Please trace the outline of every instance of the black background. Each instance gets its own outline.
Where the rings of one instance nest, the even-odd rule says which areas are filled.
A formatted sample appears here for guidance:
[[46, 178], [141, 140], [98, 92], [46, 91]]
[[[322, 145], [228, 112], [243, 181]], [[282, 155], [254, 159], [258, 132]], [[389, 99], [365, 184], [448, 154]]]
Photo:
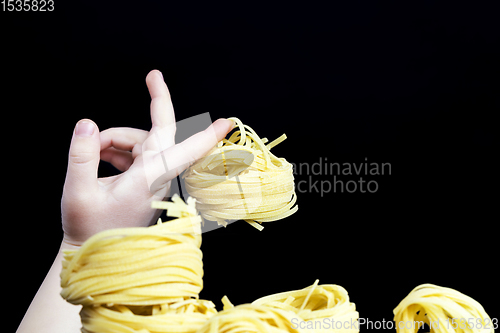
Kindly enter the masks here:
[[[310, 190], [298, 194], [299, 211], [287, 219], [267, 224], [261, 233], [241, 221], [203, 235], [205, 286], [200, 297], [213, 300], [220, 310], [224, 294], [235, 304], [246, 303], [268, 294], [303, 288], [319, 279], [322, 284], [339, 284], [347, 289], [361, 316], [372, 321], [393, 319], [392, 309], [419, 283], [432, 283], [457, 289], [481, 302], [491, 317], [498, 317], [497, 286], [498, 247], [494, 222], [498, 223], [498, 123], [495, 116], [500, 106], [500, 24], [497, 6], [482, 2], [373, 2], [298, 2], [294, 3], [145, 1], [128, 3], [122, 1], [92, 2], [55, 0], [55, 12], [1, 12], [1, 101], [4, 151], [6, 203], [4, 207], [4, 273], [8, 288], [19, 291], [8, 300], [9, 320], [17, 327], [57, 253], [62, 235], [60, 224], [60, 201], [72, 131], [78, 119], [91, 118], [102, 129], [121, 126], [150, 129], [149, 96], [144, 80], [149, 70], [160, 69], [170, 90], [178, 121], [208, 111], [213, 119], [235, 116], [255, 129], [260, 136], [273, 139], [286, 132], [288, 139], [272, 150], [294, 164], [319, 162], [359, 163], [364, 161], [391, 164], [391, 175], [366, 177], [378, 183], [377, 193], [319, 193]], [[99, 171], [102, 177], [116, 172], [103, 162]], [[313, 180], [332, 180], [330, 175], [311, 175]], [[300, 174], [295, 181], [308, 180], [308, 175]]]

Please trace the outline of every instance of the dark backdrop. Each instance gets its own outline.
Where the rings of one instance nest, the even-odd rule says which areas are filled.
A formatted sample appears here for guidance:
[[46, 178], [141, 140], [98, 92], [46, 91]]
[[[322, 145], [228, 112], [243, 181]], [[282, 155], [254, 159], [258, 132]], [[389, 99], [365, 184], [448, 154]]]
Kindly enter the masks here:
[[[347, 289], [361, 316], [372, 321], [393, 319], [392, 309], [419, 283], [432, 283], [454, 288], [480, 301], [492, 318], [497, 316], [497, 237], [493, 222], [498, 223], [498, 124], [500, 59], [498, 8], [488, 3], [384, 2], [290, 3], [246, 2], [212, 3], [145, 1], [130, 3], [120, 2], [55, 1], [55, 11], [42, 13], [1, 12], [2, 41], [1, 64], [4, 160], [6, 200], [4, 207], [5, 274], [9, 288], [20, 291], [9, 301], [9, 319], [16, 328], [55, 257], [62, 234], [60, 226], [60, 199], [65, 175], [68, 149], [74, 125], [80, 118], [92, 118], [101, 129], [122, 126], [150, 129], [149, 99], [144, 77], [154, 68], [162, 71], [171, 93], [178, 121], [208, 111], [213, 119], [235, 116], [271, 140], [286, 132], [288, 139], [272, 150], [275, 154], [303, 167], [295, 179], [302, 184], [298, 196], [299, 211], [287, 219], [267, 224], [261, 233], [241, 221], [203, 235], [205, 286], [200, 297], [213, 300], [221, 310], [221, 297], [227, 295], [234, 304], [246, 303], [264, 295], [306, 287], [314, 282], [339, 284]], [[378, 189], [372, 193], [320, 190], [320, 183], [333, 185], [333, 174], [303, 169], [321, 161], [331, 163], [391, 163], [391, 173], [382, 175], [361, 175], [365, 181], [375, 181]], [[335, 175], [341, 182], [358, 181], [360, 176]], [[116, 172], [102, 162], [100, 176]]]

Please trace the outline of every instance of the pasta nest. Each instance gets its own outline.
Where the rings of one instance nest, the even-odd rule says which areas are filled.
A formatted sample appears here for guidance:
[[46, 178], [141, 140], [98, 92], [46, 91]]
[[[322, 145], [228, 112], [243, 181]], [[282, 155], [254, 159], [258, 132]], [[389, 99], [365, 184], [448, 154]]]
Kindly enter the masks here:
[[[308, 323], [311, 325], [302, 325], [305, 327], [314, 327], [314, 332], [359, 332], [359, 326], [357, 321], [360, 314], [356, 311], [355, 304], [350, 302], [347, 291], [343, 287], [332, 284], [318, 285], [319, 280], [316, 280], [314, 284], [303, 289], [292, 291], [279, 293], [263, 297], [252, 302], [253, 305], [260, 305], [284, 310], [295, 313], [301, 320], [315, 323]], [[342, 329], [335, 329], [333, 323], [338, 321], [342, 323]], [[329, 319], [328, 323], [325, 323], [325, 319]]]
[[263, 229], [262, 222], [269, 222], [279, 220], [291, 215], [297, 211], [294, 179], [293, 172], [293, 165], [283, 158], [278, 158], [269, 150], [287, 138], [285, 134], [268, 144], [267, 138], [260, 138], [253, 129], [243, 123], [237, 118], [228, 118], [235, 122], [237, 130], [232, 133], [228, 139], [223, 139], [208, 153], [206, 157], [196, 162], [185, 171], [183, 175], [187, 192], [196, 199], [196, 206], [203, 218], [209, 221], [215, 221], [220, 225], [226, 226], [229, 222], [237, 220], [244, 220], [259, 230]]
[[97, 332], [102, 333], [130, 332], [161, 333], [169, 332], [188, 333], [196, 332], [210, 317], [217, 313], [215, 306], [211, 301], [196, 299], [188, 299], [174, 303], [150, 306], [139, 306], [135, 307], [116, 305], [109, 307], [83, 307], [80, 314], [83, 327], [82, 332], [87, 333]]
[[186, 204], [177, 195], [172, 203], [162, 203], [175, 208], [169, 214], [179, 215], [177, 219], [166, 223], [162, 223], [146, 228], [124, 228], [107, 230], [99, 233], [88, 239], [79, 250], [69, 250], [63, 252], [63, 268], [61, 274], [61, 296], [71, 303], [85, 305], [117, 304], [128, 305], [146, 305], [167, 303], [185, 297], [197, 297], [203, 286], [202, 277], [203, 276], [200, 225], [201, 219], [196, 213], [192, 199]]
[[249, 333], [259, 333], [263, 332], [282, 333], [300, 333], [305, 331], [293, 328], [293, 322], [299, 318], [292, 312], [270, 307], [248, 304], [242, 304], [234, 307], [226, 305], [224, 310], [211, 317], [196, 333], [238, 333], [242, 332]]
[[179, 196], [174, 196], [171, 202], [153, 202], [152, 207], [168, 210], [167, 215], [178, 218], [164, 223], [159, 219], [157, 225], [146, 228], [128, 228], [114, 229], [101, 232], [88, 239], [79, 250], [64, 250], [61, 277], [61, 296], [71, 303], [83, 305], [80, 315], [83, 333], [134, 332], [143, 333], [177, 332], [193, 333], [216, 312], [213, 302], [198, 299], [198, 295], [203, 286], [203, 274], [201, 244], [201, 218], [196, 212], [194, 199], [189, 198], [186, 204]]
[[428, 325], [431, 332], [478, 333], [493, 333], [493, 324], [490, 318], [485, 311], [481, 304], [472, 298], [456, 290], [431, 284], [422, 284], [413, 289], [400, 303], [393, 311], [396, 328], [398, 333], [415, 333], [424, 323]]

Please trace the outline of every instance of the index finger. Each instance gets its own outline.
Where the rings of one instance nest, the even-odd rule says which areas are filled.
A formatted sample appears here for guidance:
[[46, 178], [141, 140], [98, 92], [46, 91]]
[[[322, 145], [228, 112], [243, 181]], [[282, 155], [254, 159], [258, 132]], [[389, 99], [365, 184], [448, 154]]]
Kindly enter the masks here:
[[170, 125], [174, 125], [174, 136], [175, 134], [175, 118], [174, 111], [169, 91], [164, 81], [163, 76], [159, 70], [153, 70], [146, 76], [146, 82], [151, 98], [151, 117], [153, 128], [157, 126], [163, 128]]

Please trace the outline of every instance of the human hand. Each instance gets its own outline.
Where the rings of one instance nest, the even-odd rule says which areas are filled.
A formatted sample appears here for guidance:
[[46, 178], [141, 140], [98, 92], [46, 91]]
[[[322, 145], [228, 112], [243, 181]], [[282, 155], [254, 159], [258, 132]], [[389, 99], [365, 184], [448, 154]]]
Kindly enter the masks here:
[[[161, 212], [151, 209], [151, 201], [163, 199], [169, 193], [170, 181], [196, 160], [205, 156], [216, 143], [224, 138], [234, 125], [231, 120], [219, 119], [205, 130], [194, 135], [179, 144], [175, 144], [175, 116], [169, 92], [162, 75], [159, 71], [153, 70], [145, 78], [151, 98], [151, 113], [152, 127], [149, 132], [132, 128], [111, 128], [99, 133], [97, 125], [86, 118], [77, 123], [70, 146], [68, 166], [61, 203], [62, 223], [64, 234], [63, 244], [80, 245], [88, 238], [96, 233], [107, 229], [127, 227], [147, 226], [156, 221]], [[97, 178], [97, 170], [100, 159], [109, 162], [123, 173], [111, 177]], [[182, 161], [181, 166], [165, 171], [165, 159]], [[146, 177], [147, 175], [156, 179], [154, 192], [150, 190]], [[146, 157], [153, 163], [143, 163]]]

